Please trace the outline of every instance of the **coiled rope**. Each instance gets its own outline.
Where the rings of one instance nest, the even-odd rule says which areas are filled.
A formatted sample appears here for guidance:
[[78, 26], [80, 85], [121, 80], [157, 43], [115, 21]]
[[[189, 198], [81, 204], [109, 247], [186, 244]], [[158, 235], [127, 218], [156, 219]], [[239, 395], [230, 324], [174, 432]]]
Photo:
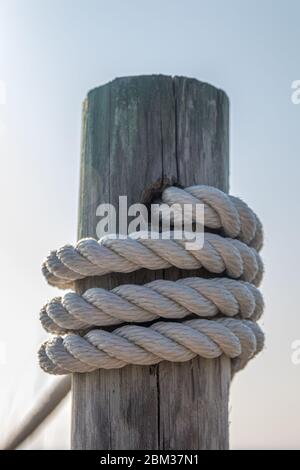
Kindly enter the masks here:
[[139, 323], [152, 321], [160, 318], [171, 319], [181, 319], [189, 315], [194, 314], [200, 317], [211, 318], [220, 314], [230, 317], [239, 317], [256, 321], [261, 317], [263, 309], [263, 301], [261, 293], [250, 283], [223, 278], [210, 279], [192, 278], [187, 278], [176, 281], [156, 280], [142, 286], [136, 285], [121, 285], [109, 291], [101, 288], [94, 288], [87, 290], [82, 296], [74, 292], [69, 292], [62, 297], [54, 298], [42, 308], [40, 315], [41, 322], [46, 331], [51, 333], [62, 334], [75, 330], [86, 329], [92, 326], [107, 326], [134, 322]]
[[[257, 288], [262, 278], [263, 264], [258, 252], [262, 248], [263, 238], [262, 225], [252, 210], [241, 200], [209, 186], [196, 186], [182, 189], [171, 186], [162, 192], [162, 202], [171, 205], [191, 204], [191, 216], [195, 219], [195, 204], [204, 204], [204, 222], [206, 228], [218, 230], [218, 234], [205, 232], [203, 247], [189, 252], [185, 247], [186, 239], [152, 239], [139, 232], [120, 239], [113, 235], [104, 237], [99, 241], [90, 238], [80, 240], [75, 246], [67, 245], [49, 254], [41, 269], [49, 284], [64, 289], [73, 287], [75, 281], [90, 276], [100, 276], [112, 272], [127, 273], [143, 268], [151, 270], [164, 269], [174, 266], [181, 269], [203, 269], [209, 273], [228, 276], [213, 278], [190, 277], [176, 281], [157, 280], [143, 285], [121, 285], [109, 291], [99, 288], [89, 289], [81, 295], [74, 292], [68, 292], [63, 297], [55, 298], [43, 307], [40, 315], [41, 323], [47, 331], [58, 335], [47, 341], [40, 347], [39, 358], [41, 367], [47, 372], [54, 374], [66, 374], [74, 372], [90, 372], [99, 368], [120, 368], [130, 364], [145, 365], [156, 364], [164, 360], [179, 362], [187, 361], [198, 355], [205, 358], [217, 358], [223, 354], [232, 359], [233, 373], [239, 370], [263, 348], [264, 336], [256, 322], [261, 317], [263, 310], [263, 299]], [[93, 328], [122, 324], [128, 323], [112, 331]], [[128, 324], [154, 322], [146, 326]], [[180, 216], [174, 210], [173, 221]], [[196, 318], [180, 321], [191, 316]], [[168, 321], [155, 321], [162, 318]]]

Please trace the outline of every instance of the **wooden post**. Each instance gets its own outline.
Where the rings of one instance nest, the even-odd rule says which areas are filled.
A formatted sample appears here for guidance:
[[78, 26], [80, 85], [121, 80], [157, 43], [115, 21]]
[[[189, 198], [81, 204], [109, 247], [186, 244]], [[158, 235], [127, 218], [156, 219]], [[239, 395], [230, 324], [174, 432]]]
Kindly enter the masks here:
[[[78, 238], [89, 236], [96, 237], [97, 216], [96, 209], [100, 203], [113, 203], [117, 209], [119, 195], [128, 195], [128, 205], [137, 202], [147, 202], [168, 183], [175, 183], [179, 185], [209, 184], [228, 192], [229, 159], [228, 118], [228, 99], [224, 92], [194, 79], [156, 75], [120, 78], [91, 91], [84, 101]], [[230, 381], [230, 361], [223, 357], [216, 360], [195, 359], [185, 364], [162, 363], [152, 367], [128, 366], [120, 370], [98, 371], [88, 374], [74, 374], [72, 388], [73, 397], [72, 414], [72, 449], [228, 449], [228, 397]], [[76, 287], [81, 292], [90, 287], [99, 286], [111, 289], [121, 283], [146, 283], [156, 278], [175, 279], [192, 273], [174, 269], [159, 272], [139, 271], [128, 275], [116, 274], [80, 281]], [[193, 271], [193, 275], [204, 274]]]

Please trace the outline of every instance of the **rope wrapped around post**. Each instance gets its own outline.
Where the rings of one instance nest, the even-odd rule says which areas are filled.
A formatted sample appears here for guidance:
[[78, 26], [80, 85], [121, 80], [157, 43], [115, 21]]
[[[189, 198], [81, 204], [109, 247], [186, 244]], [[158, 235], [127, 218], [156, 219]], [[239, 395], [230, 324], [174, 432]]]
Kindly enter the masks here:
[[[208, 274], [219, 276], [214, 278], [189, 277], [175, 281], [157, 280], [144, 285], [122, 285], [109, 291], [99, 288], [89, 289], [81, 295], [74, 292], [69, 292], [48, 302], [41, 310], [40, 319], [46, 331], [57, 335], [43, 344], [39, 351], [40, 366], [47, 372], [54, 374], [66, 374], [74, 372], [90, 372], [99, 368], [120, 368], [129, 364], [150, 365], [165, 360], [176, 362], [188, 361], [197, 355], [212, 359], [224, 354], [231, 359], [233, 374], [241, 369], [263, 348], [264, 336], [257, 323], [262, 314], [264, 305], [262, 296], [258, 289], [263, 273], [263, 265], [259, 253], [263, 243], [262, 225], [252, 210], [242, 201], [215, 188], [201, 185], [182, 189], [172, 186], [162, 192], [162, 202], [169, 205], [178, 204], [191, 204], [191, 215], [193, 219], [195, 204], [204, 204], [204, 224], [207, 229], [218, 233], [205, 232], [203, 247], [189, 252], [185, 247], [185, 240], [171, 239], [151, 239], [138, 232], [119, 239], [115, 236], [106, 236], [98, 241], [90, 238], [81, 240], [74, 246], [68, 245], [50, 253], [43, 265], [42, 271], [49, 284], [64, 289], [72, 288], [76, 280], [91, 276], [100, 276], [110, 272], [127, 273], [143, 268], [154, 270], [175, 266], [181, 269], [204, 269]], [[97, 328], [123, 324], [113, 331]], [[175, 221], [177, 216], [176, 211], [172, 214]]]

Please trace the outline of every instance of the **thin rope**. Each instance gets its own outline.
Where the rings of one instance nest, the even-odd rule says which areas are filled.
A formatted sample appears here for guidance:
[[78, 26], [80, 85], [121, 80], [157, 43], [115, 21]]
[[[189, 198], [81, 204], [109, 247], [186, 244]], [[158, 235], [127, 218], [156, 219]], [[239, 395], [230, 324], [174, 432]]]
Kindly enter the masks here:
[[56, 380], [46, 389], [41, 396], [35, 396], [34, 402], [31, 405], [31, 409], [20, 423], [17, 428], [13, 428], [11, 432], [8, 436], [2, 436], [3, 441], [0, 444], [0, 450], [13, 450], [20, 446], [28, 437], [32, 435], [56, 408], [67, 395], [69, 393], [71, 386], [70, 375]]

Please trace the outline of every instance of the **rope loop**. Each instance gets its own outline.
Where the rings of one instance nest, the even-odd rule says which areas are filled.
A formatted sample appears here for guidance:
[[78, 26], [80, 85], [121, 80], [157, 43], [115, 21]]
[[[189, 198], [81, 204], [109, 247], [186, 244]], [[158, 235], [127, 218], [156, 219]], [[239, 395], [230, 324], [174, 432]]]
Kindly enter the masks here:
[[[161, 201], [165, 204], [179, 208], [188, 204], [194, 221], [196, 204], [203, 204], [205, 229], [217, 231], [217, 234], [205, 230], [202, 248], [191, 250], [186, 249], [187, 238], [177, 239], [172, 232], [167, 239], [160, 236], [154, 240], [149, 233], [132, 233], [125, 238], [119, 238], [115, 235], [105, 236], [98, 241], [92, 238], [80, 239], [75, 246], [66, 245], [50, 253], [42, 267], [43, 275], [50, 285], [63, 289], [74, 288], [75, 281], [91, 276], [101, 276], [112, 272], [129, 273], [144, 268], [150, 270], [166, 269], [173, 267], [195, 271], [195, 277], [182, 278], [176, 281], [156, 280], [143, 285], [121, 285], [111, 290], [92, 288], [81, 294], [71, 291], [46, 303], [39, 314], [44, 329], [55, 336], [41, 345], [39, 352], [39, 359], [42, 369], [51, 374], [86, 373], [100, 368], [109, 369], [121, 368], [129, 364], [142, 365], [157, 364], [162, 361], [185, 362], [197, 356], [210, 359], [225, 355], [231, 359], [233, 373], [244, 368], [248, 361], [263, 349], [264, 336], [257, 323], [263, 312], [264, 304], [262, 296], [258, 289], [263, 273], [263, 264], [259, 253], [263, 243], [262, 224], [256, 215], [241, 199], [228, 195], [213, 187], [200, 185], [186, 188], [169, 187], [163, 191]], [[173, 223], [180, 217], [175, 209], [172, 213]], [[113, 331], [104, 328], [118, 325]]]

